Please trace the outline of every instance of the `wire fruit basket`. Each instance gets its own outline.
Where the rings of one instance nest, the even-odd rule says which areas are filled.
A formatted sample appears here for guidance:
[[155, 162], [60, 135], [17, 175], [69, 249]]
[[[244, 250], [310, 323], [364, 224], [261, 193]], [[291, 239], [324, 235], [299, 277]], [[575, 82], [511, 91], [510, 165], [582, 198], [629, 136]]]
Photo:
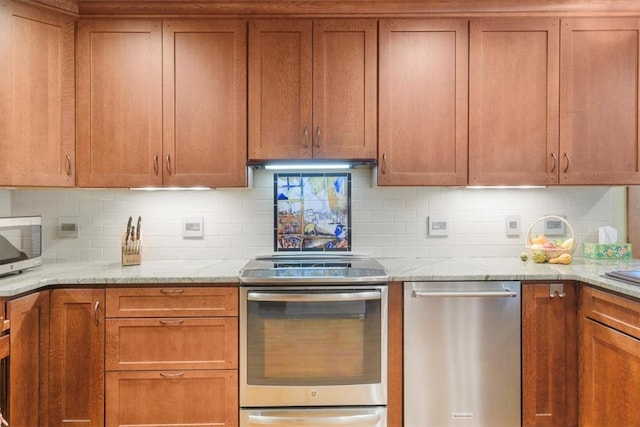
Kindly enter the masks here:
[[[528, 254], [535, 262], [538, 258], [539, 262], [546, 262], [563, 254], [573, 254], [577, 246], [574, 231], [570, 223], [561, 217], [553, 215], [548, 215], [540, 218], [533, 222], [529, 229], [525, 238], [525, 245]], [[532, 235], [533, 230], [538, 223], [548, 220], [549, 219], [562, 221], [569, 232], [569, 238], [555, 240], [542, 234]], [[545, 255], [544, 261], [541, 260], [541, 254]]]

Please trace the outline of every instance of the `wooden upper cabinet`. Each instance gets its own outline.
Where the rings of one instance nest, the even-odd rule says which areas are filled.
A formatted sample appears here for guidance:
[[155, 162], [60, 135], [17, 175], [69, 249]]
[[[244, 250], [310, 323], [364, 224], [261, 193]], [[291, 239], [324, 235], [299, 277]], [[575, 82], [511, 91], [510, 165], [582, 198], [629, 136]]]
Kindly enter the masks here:
[[313, 157], [321, 159], [375, 159], [377, 149], [377, 22], [373, 20], [314, 20], [313, 51]]
[[561, 24], [560, 117], [560, 184], [640, 184], [640, 149], [638, 136], [640, 107], [639, 102], [640, 18], [574, 18], [563, 19]]
[[467, 184], [468, 84], [468, 21], [464, 19], [395, 19], [379, 21], [379, 112], [378, 185], [463, 185]]
[[81, 20], [78, 25], [77, 56], [77, 184], [82, 187], [119, 187], [162, 186], [162, 28], [160, 20], [106, 19]]
[[246, 65], [246, 22], [231, 20], [176, 20], [163, 20], [163, 105], [164, 109], [163, 130], [163, 141], [164, 185], [174, 186], [193, 185], [214, 187], [247, 186], [247, 119], [246, 94], [247, 90]]
[[376, 159], [376, 86], [377, 76], [376, 21], [367, 19], [315, 20], [290, 19], [286, 20], [256, 20], [250, 22], [249, 37], [249, 161], [279, 159]]
[[33, 186], [73, 186], [75, 182], [75, 139], [74, 122], [75, 118], [74, 59], [75, 23], [73, 18], [64, 14], [12, 1], [3, 1], [0, 7], [0, 73], [2, 77], [0, 81], [0, 185]]
[[543, 18], [509, 18], [505, 19], [473, 19], [470, 24], [469, 125], [469, 185], [543, 185], [556, 184], [558, 180], [559, 62], [559, 20]]

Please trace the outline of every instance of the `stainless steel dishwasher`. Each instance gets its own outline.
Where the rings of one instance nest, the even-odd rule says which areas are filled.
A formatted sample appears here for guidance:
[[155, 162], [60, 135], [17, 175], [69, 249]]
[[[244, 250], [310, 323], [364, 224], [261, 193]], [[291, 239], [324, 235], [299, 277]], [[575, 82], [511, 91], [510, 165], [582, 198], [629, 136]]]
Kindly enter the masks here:
[[434, 427], [455, 426], [508, 427], [521, 425], [521, 330], [520, 281], [482, 281], [478, 282], [405, 282], [404, 296], [404, 427]]

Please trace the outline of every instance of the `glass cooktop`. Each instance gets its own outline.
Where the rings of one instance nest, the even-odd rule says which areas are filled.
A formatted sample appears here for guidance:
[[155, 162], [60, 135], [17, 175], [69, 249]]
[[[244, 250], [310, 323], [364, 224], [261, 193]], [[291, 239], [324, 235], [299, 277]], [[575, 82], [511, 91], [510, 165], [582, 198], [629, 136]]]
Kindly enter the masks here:
[[277, 254], [257, 257], [248, 262], [240, 272], [240, 284], [265, 284], [310, 283], [317, 284], [324, 283], [329, 285], [342, 283], [346, 284], [359, 283], [388, 283], [388, 274], [382, 265], [375, 259], [362, 255], [328, 253], [324, 252], [317, 254], [306, 253], [286, 254]]

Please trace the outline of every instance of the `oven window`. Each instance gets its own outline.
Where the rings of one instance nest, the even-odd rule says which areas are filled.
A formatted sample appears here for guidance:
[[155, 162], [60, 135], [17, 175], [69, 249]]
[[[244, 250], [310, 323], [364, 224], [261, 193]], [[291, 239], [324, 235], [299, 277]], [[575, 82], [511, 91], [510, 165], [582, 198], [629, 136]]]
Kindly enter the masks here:
[[[248, 312], [247, 321], [247, 380], [250, 385], [277, 385], [282, 386], [375, 384], [381, 381], [382, 332], [381, 327], [381, 298], [349, 301], [320, 301], [310, 302], [288, 301], [247, 301]], [[308, 291], [296, 294], [318, 295], [318, 292]]]

